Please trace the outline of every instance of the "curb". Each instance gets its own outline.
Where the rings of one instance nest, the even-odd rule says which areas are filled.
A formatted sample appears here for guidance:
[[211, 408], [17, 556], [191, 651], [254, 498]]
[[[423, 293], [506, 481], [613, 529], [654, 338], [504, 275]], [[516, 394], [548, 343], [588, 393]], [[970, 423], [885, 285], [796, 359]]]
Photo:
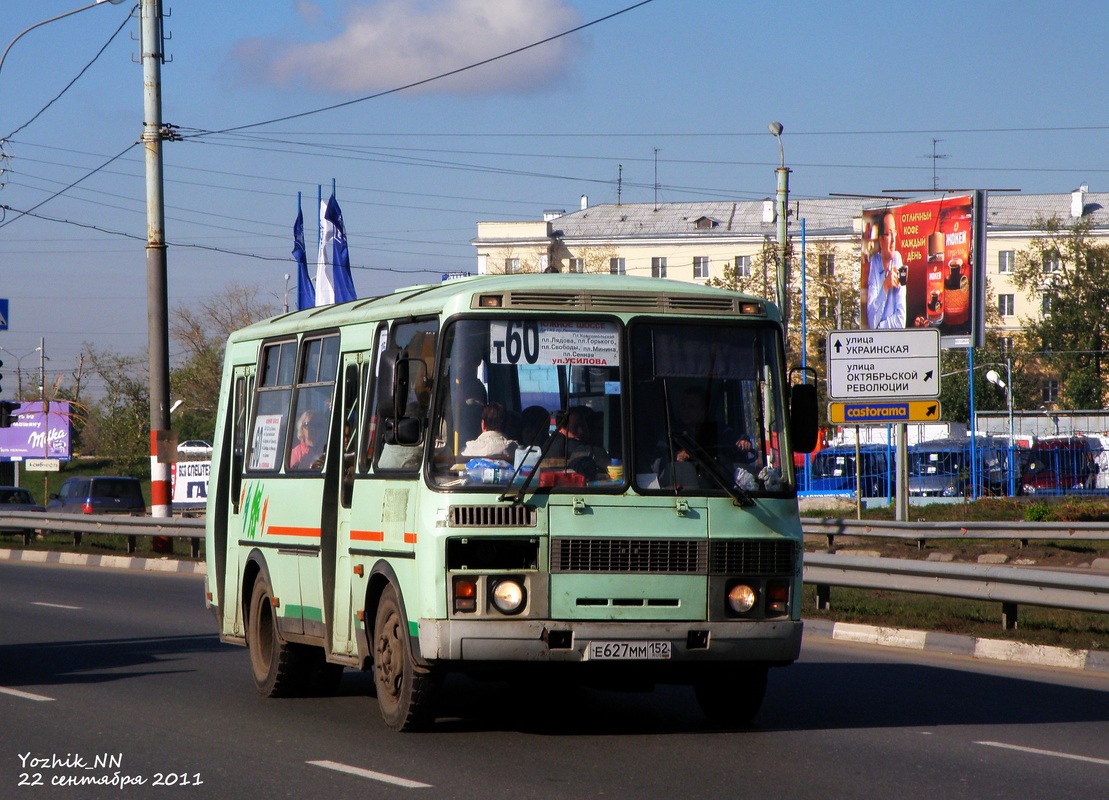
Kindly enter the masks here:
[[56, 564], [124, 569], [135, 569], [156, 572], [179, 574], [206, 574], [206, 562], [183, 561], [166, 558], [155, 559], [126, 556], [70, 553], [55, 551], [44, 551], [9, 549], [0, 549], [0, 560], [6, 560], [26, 563], [47, 564]]
[[1109, 674], [1109, 652], [1093, 650], [1074, 650], [1065, 648], [951, 634], [819, 620], [804, 620], [804, 635], [843, 641], [924, 651], [970, 657], [976, 659], [1006, 661], [1038, 666], [1056, 667], [1105, 674]]

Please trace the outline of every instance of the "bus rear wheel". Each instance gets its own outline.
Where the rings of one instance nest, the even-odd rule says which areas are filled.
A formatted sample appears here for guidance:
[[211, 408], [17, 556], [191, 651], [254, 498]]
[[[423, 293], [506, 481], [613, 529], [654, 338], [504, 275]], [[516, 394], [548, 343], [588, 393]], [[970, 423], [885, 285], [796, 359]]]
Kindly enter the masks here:
[[395, 588], [390, 584], [382, 594], [375, 617], [373, 655], [374, 682], [378, 704], [383, 718], [388, 727], [398, 731], [409, 731], [425, 729], [434, 721], [434, 698], [435, 682], [429, 671], [416, 665], [413, 660], [407, 623]]
[[713, 669], [698, 677], [693, 686], [699, 707], [712, 724], [722, 726], [749, 724], [761, 708], [766, 693], [768, 668], [763, 664], [737, 665], [727, 669]]
[[308, 664], [305, 650], [282, 640], [277, 629], [277, 619], [274, 609], [272, 591], [265, 578], [259, 576], [254, 585], [249, 608], [249, 619], [247, 629], [247, 643], [250, 656], [252, 675], [256, 688], [264, 697], [287, 697], [299, 695], [304, 688]]

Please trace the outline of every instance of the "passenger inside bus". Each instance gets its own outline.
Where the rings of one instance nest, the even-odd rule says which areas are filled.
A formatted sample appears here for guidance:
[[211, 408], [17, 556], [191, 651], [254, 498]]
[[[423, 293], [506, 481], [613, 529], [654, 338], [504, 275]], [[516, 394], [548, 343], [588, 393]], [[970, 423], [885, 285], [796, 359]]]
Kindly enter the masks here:
[[313, 410], [305, 410], [298, 418], [296, 426], [296, 444], [290, 452], [289, 465], [291, 469], [320, 469], [322, 465], [322, 457], [325, 438], [326, 425], [322, 415]]
[[605, 473], [610, 462], [609, 454], [602, 447], [593, 443], [592, 419], [594, 412], [586, 406], [573, 406], [564, 413], [559, 427], [547, 449], [548, 458], [565, 458], [567, 468], [583, 475], [588, 481], [596, 480], [599, 474]]
[[468, 457], [500, 457], [508, 461], [512, 461], [518, 442], [504, 435], [507, 416], [504, 405], [497, 401], [483, 406], [481, 418], [481, 434], [475, 439], [468, 441], [460, 455]]

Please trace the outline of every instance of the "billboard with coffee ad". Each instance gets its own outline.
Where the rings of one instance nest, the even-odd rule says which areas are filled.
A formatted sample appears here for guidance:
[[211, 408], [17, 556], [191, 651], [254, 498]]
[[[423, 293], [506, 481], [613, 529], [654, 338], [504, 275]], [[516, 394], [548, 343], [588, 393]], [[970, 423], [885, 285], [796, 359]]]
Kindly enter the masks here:
[[982, 344], [984, 336], [985, 244], [984, 227], [985, 193], [977, 192], [864, 210], [862, 219], [861, 268], [860, 280], [861, 328], [868, 329], [927, 327], [939, 329], [943, 347], [965, 347]]

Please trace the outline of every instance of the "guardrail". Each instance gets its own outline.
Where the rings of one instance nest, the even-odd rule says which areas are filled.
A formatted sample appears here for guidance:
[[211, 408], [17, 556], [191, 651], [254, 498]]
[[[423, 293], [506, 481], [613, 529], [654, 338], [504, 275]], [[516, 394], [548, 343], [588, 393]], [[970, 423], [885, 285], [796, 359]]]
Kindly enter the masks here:
[[[843, 556], [819, 553], [804, 554], [804, 581], [816, 586], [818, 608], [829, 609], [831, 586], [898, 591], [1001, 602], [1002, 624], [1006, 629], [1016, 628], [1019, 604], [1109, 613], [1109, 576], [1007, 566], [960, 564], [900, 559]], [[1032, 539], [1109, 540], [1109, 525], [1098, 523], [915, 523], [805, 518], [802, 525], [805, 535], [825, 535], [831, 547], [836, 536], [881, 537], [917, 540], [922, 545], [928, 539], [1016, 539], [1024, 543]], [[73, 533], [75, 547], [84, 534], [120, 534], [128, 537], [128, 553], [134, 553], [137, 536], [163, 536], [190, 539], [192, 556], [197, 559], [204, 530], [203, 518], [159, 518], [104, 515], [52, 514], [0, 510], [0, 532], [22, 532], [25, 543], [29, 543], [34, 530]]]
[[872, 520], [828, 519], [802, 518], [802, 526], [804, 534], [825, 536], [829, 547], [834, 547], [836, 536], [870, 537], [915, 540], [922, 549], [928, 540], [949, 539], [1017, 540], [1023, 547], [1031, 540], [1109, 541], [1109, 522], [1035, 522], [1015, 521], [983, 522], [979, 521], [955, 522], [907, 522]]
[[1082, 611], [1109, 612], [1109, 576], [1063, 572], [1033, 568], [944, 563], [898, 559], [843, 556], [819, 553], [806, 553], [804, 557], [804, 582], [816, 585], [818, 609], [830, 609], [830, 586], [910, 592], [1000, 602], [1002, 607], [1002, 626], [1006, 629], [1016, 628], [1019, 604], [1025, 604]]
[[191, 556], [199, 559], [200, 543], [204, 535], [204, 518], [158, 518], [143, 516], [66, 514], [0, 510], [0, 532], [21, 532], [25, 544], [29, 544], [35, 530], [68, 533], [73, 535], [74, 546], [80, 546], [83, 534], [114, 534], [127, 536], [127, 553], [135, 553], [138, 537], [165, 537], [189, 539]]

